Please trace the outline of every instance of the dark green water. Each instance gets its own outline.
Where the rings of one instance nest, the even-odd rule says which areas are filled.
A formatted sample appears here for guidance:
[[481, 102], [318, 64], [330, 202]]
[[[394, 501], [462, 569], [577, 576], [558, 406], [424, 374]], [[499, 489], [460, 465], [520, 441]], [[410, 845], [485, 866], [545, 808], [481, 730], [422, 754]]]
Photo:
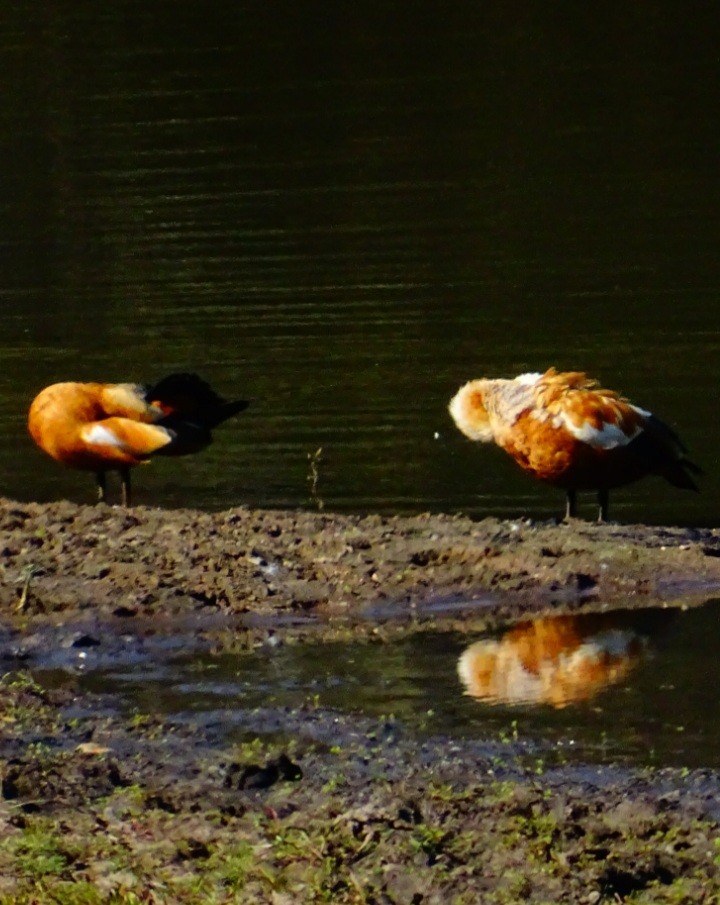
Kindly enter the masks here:
[[[310, 707], [398, 720], [405, 729], [421, 734], [488, 740], [513, 738], [557, 747], [563, 757], [591, 762], [621, 762], [637, 765], [720, 768], [720, 726], [717, 720], [717, 692], [720, 676], [717, 648], [718, 600], [685, 611], [659, 608], [605, 613], [600, 617], [573, 617], [573, 643], [556, 649], [545, 646], [536, 676], [511, 683], [514, 694], [474, 698], [459, 675], [458, 662], [470, 645], [507, 643], [508, 632], [481, 637], [457, 633], [426, 633], [395, 643], [268, 646], [246, 654], [168, 656], [124, 663], [122, 652], [111, 667], [102, 646], [59, 652], [65, 663], [74, 659], [73, 682], [85, 690], [115, 694], [126, 709], [213, 720], [228, 733], [254, 730], [256, 708], [269, 713], [279, 709], [282, 728], [282, 708]], [[597, 659], [599, 648], [618, 653], [629, 641], [631, 653], [594, 681], [579, 681], [593, 673], [572, 666], [580, 658]], [[38, 679], [51, 685], [67, 681], [67, 672], [37, 672]], [[538, 684], [555, 690], [554, 700], [536, 695]], [[574, 677], [559, 695], [558, 672]]]
[[253, 399], [249, 411], [217, 433], [216, 445], [194, 460], [155, 463], [136, 476], [136, 502], [218, 508], [242, 502], [266, 506], [307, 505], [309, 456], [322, 446], [318, 492], [329, 509], [437, 510], [545, 517], [562, 511], [558, 494], [534, 485], [496, 450], [476, 450], [453, 429], [445, 410], [448, 398], [466, 378], [558, 367], [584, 369], [675, 425], [707, 474], [698, 497], [652, 481], [618, 493], [613, 515], [627, 521], [715, 524], [720, 492], [716, 474], [720, 264], [720, 70], [713, 13], [688, 15], [674, 4], [656, 2], [615, 12], [572, 4], [433, 2], [328, 4], [318, 13], [301, 4], [146, 2], [43, 4], [7, 0], [0, 9], [0, 52], [5, 78], [0, 100], [0, 493], [23, 499], [92, 499], [91, 480], [62, 470], [31, 447], [23, 424], [29, 400], [45, 384], [63, 379], [150, 380], [177, 368], [198, 370], [225, 393]]

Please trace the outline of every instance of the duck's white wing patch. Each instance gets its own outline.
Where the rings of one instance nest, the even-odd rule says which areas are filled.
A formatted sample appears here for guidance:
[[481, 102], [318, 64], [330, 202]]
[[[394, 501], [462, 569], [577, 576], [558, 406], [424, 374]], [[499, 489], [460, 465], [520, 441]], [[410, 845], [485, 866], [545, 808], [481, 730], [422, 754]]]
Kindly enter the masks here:
[[553, 422], [554, 426], [565, 428], [575, 438], [593, 447], [601, 449], [611, 449], [627, 445], [642, 432], [642, 428], [638, 426], [629, 434], [625, 433], [619, 425], [612, 423], [604, 422], [601, 428], [597, 428], [587, 421], [578, 426], [564, 413], [556, 417]]
[[122, 439], [101, 423], [96, 422], [83, 428], [81, 433], [84, 441], [88, 444], [103, 447], [114, 447], [123, 450], [127, 450], [128, 446]]
[[513, 381], [524, 385], [535, 385], [540, 379], [543, 375], [540, 373], [533, 372], [530, 372], [519, 375]]

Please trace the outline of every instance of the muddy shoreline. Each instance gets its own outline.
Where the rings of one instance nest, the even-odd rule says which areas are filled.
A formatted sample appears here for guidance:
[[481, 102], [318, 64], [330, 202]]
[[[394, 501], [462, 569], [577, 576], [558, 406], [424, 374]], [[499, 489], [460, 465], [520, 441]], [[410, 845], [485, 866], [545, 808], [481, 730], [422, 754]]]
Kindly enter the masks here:
[[392, 604], [401, 609], [441, 597], [493, 599], [487, 610], [510, 617], [535, 612], [559, 603], [575, 605], [592, 598], [606, 601], [651, 595], [659, 599], [720, 589], [720, 532], [714, 529], [674, 528], [574, 522], [570, 525], [489, 519], [476, 522], [462, 516], [435, 514], [390, 517], [237, 509], [215, 513], [135, 507], [79, 506], [66, 502], [44, 505], [0, 500], [1, 604], [5, 612], [47, 616], [87, 612], [109, 616], [172, 616], [214, 612], [229, 615], [311, 612], [326, 616], [358, 615], [366, 608]]
[[714, 770], [638, 770], [571, 764], [514, 736], [474, 743], [445, 738], [416, 739], [399, 723], [350, 717], [313, 707], [259, 712], [228, 741], [229, 710], [206, 720], [165, 719], [152, 713], [122, 713], [111, 699], [81, 693], [71, 680], [50, 691], [32, 681], [33, 669], [65, 663], [89, 645], [102, 652], [129, 636], [158, 645], [178, 630], [215, 651], [262, 644], [270, 637], [372, 635], [378, 644], [392, 635], [422, 631], [440, 620], [474, 629], [512, 622], [524, 615], [646, 605], [649, 599], [685, 606], [720, 594], [720, 532], [704, 529], [484, 520], [445, 515], [383, 517], [235, 509], [217, 513], [77, 506], [66, 502], [43, 505], [0, 500], [1, 699], [0, 902], [509, 902], [712, 902], [720, 892], [720, 783]]

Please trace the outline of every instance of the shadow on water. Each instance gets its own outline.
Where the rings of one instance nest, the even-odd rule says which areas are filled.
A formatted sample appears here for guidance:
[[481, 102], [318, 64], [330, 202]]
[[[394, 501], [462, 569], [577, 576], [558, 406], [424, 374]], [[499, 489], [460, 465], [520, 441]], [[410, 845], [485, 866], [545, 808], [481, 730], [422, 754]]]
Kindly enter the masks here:
[[[212, 719], [233, 733], [282, 731], [283, 715], [309, 706], [314, 713], [354, 713], [376, 718], [391, 715], [418, 736], [437, 735], [476, 739], [516, 736], [538, 744], [554, 746], [570, 759], [592, 762], [717, 768], [720, 764], [720, 725], [716, 719], [720, 666], [718, 658], [718, 600], [709, 600], [705, 605], [688, 608], [659, 607], [539, 618], [470, 640], [465, 632], [440, 630], [407, 636], [395, 642], [281, 643], [268, 634], [268, 642], [252, 652], [169, 656], [167, 648], [110, 663], [99, 647], [83, 647], [72, 670], [37, 670], [36, 677], [49, 684], [66, 683], [70, 671], [82, 689], [118, 696], [124, 708], [191, 719]], [[257, 714], [263, 712], [270, 730], [258, 729]], [[182, 649], [177, 638], [171, 648]]]

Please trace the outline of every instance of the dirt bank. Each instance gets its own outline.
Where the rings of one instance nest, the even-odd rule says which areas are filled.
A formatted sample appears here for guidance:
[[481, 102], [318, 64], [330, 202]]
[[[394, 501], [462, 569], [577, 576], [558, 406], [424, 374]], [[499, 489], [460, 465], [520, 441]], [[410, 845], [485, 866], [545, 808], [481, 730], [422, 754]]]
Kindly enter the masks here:
[[216, 513], [0, 502], [0, 661], [6, 673], [0, 688], [0, 903], [336, 902], [340, 903], [715, 902], [720, 894], [720, 782], [713, 771], [637, 771], [574, 765], [512, 736], [475, 743], [443, 738], [417, 740], [402, 726], [313, 708], [257, 711], [234, 742], [217, 720], [165, 719], [151, 713], [121, 714], [112, 700], [81, 693], [71, 680], [52, 692], [37, 686], [26, 670], [49, 661], [60, 646], [108, 645], [123, 632], [159, 637], [183, 624], [215, 644], [252, 643], [252, 633], [303, 631], [310, 617], [324, 633], [376, 631], [417, 631], [438, 616], [437, 601], [446, 601], [449, 618], [501, 622], [533, 611], [596, 608], [615, 602], [647, 604], [649, 598], [708, 597], [720, 586], [720, 536], [717, 531], [586, 524], [561, 525], [482, 521], [439, 515], [389, 518], [237, 509]]
[[19, 611], [26, 616], [91, 612], [95, 615], [172, 617], [193, 612], [265, 615], [303, 611], [329, 615], [356, 614], [382, 603], [402, 608], [445, 596], [493, 599], [487, 610], [507, 615], [538, 611], [554, 603], [575, 603], [592, 598], [608, 601], [640, 595], [662, 597], [720, 588], [720, 534], [716, 530], [576, 523], [569, 525], [488, 519], [477, 523], [461, 516], [427, 514], [409, 517], [360, 516], [238, 509], [215, 513], [79, 506], [64, 502], [44, 506], [0, 500], [0, 557], [2, 584], [0, 604], [6, 614]]

